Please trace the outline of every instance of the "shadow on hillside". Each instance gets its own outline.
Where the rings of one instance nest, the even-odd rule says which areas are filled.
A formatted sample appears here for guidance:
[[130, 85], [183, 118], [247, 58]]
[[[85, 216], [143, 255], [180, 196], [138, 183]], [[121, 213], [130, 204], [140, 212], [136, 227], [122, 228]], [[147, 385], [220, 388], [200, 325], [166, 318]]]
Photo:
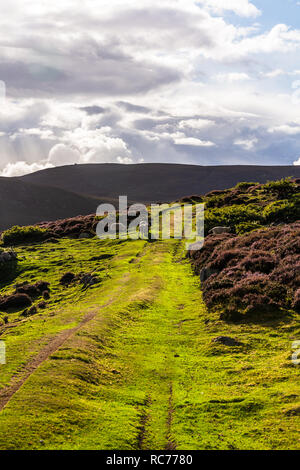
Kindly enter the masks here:
[[2, 289], [6, 287], [12, 283], [20, 274], [22, 270], [17, 266], [17, 261], [9, 266], [9, 268], [3, 268], [1, 269], [0, 278], [0, 289]]
[[262, 315], [257, 314], [247, 318], [246, 317], [242, 318], [238, 318], [234, 320], [227, 319], [223, 319], [228, 325], [232, 324], [233, 325], [253, 325], [266, 327], [273, 328], [277, 328], [280, 326], [288, 325], [292, 322], [297, 318], [299, 321], [299, 313], [292, 311], [286, 312], [277, 312], [276, 316], [271, 314], [267, 315], [266, 314]]

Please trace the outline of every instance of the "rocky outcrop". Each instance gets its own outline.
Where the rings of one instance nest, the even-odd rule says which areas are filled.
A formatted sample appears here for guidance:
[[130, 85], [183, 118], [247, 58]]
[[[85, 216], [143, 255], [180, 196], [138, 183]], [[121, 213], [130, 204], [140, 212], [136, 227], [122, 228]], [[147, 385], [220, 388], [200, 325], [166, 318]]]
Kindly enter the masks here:
[[0, 251], [0, 266], [10, 262], [15, 261], [17, 260], [17, 256], [15, 252], [12, 250], [8, 250], [10, 251]]
[[209, 233], [211, 234], [218, 235], [226, 233], [231, 233], [231, 228], [229, 227], [218, 226], [220, 227], [215, 227], [210, 230]]
[[215, 274], [218, 274], [219, 272], [219, 270], [210, 268], [203, 268], [200, 272], [200, 281], [202, 282], [206, 281], [210, 277]]

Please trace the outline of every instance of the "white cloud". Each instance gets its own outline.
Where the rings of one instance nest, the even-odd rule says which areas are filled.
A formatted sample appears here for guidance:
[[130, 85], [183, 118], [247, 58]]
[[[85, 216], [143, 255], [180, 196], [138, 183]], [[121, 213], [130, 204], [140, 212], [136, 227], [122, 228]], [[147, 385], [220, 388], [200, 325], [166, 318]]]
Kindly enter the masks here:
[[283, 133], [281, 134], [291, 135], [291, 136], [300, 134], [300, 125], [298, 124], [294, 124], [292, 125], [288, 124], [284, 124], [284, 125], [273, 127], [269, 129], [269, 132], [272, 133]]
[[286, 73], [281, 69], [276, 69], [269, 72], [265, 73], [262, 74], [267, 78], [275, 78], [279, 76], [283, 75]]
[[8, 177], [13, 177], [20, 176], [47, 168], [53, 167], [54, 166], [48, 163], [36, 163], [28, 164], [27, 162], [23, 161], [17, 161], [19, 162], [11, 163], [7, 164], [3, 171], [1, 172], [1, 176]]
[[98, 163], [114, 161], [119, 157], [124, 158], [131, 158], [131, 153], [128, 149], [126, 143], [121, 138], [108, 135], [110, 128], [105, 127], [98, 129], [90, 129], [78, 128], [73, 131], [68, 131], [64, 132], [61, 138], [66, 145], [70, 145], [75, 148], [77, 148], [81, 155], [79, 163]]
[[220, 14], [227, 10], [232, 11], [238, 15], [244, 17], [258, 17], [261, 13], [253, 3], [246, 0], [200, 0], [200, 2], [212, 8], [216, 12]]
[[216, 79], [221, 82], [227, 81], [230, 82], [235, 82], [249, 80], [251, 79], [248, 74], [244, 73], [232, 72], [233, 73], [223, 74], [221, 73], [216, 75]]
[[[300, 125], [297, 121], [300, 103], [294, 103], [292, 97], [295, 92], [288, 80], [300, 73], [296, 68], [300, 48], [300, 30], [283, 24], [264, 25], [264, 16], [258, 25], [256, 18], [260, 13], [251, 0], [119, 0], [62, 0], [58, 2], [41, 2], [37, 0], [11, 0], [9, 4], [0, 2], [0, 15], [5, 18], [0, 31], [0, 79], [6, 82], [8, 97], [0, 114], [1, 170], [7, 173], [35, 170], [36, 166], [57, 165], [69, 163], [110, 162], [130, 163], [139, 161], [141, 156], [147, 161], [175, 161], [206, 164], [236, 161], [248, 163], [249, 158], [259, 162], [292, 163], [293, 155], [300, 153], [300, 142], [296, 139]], [[241, 27], [228, 11], [244, 18]]]
[[121, 164], [132, 164], [133, 162], [132, 158], [126, 157], [119, 157], [121, 156], [117, 157], [117, 162]]
[[293, 163], [295, 165], [293, 166], [297, 166], [300, 165], [300, 156], [299, 159]]
[[55, 139], [55, 135], [51, 129], [37, 128], [20, 128], [17, 133], [16, 132], [13, 136], [14, 139], [18, 136], [36, 136], [40, 138], [42, 140], [50, 140]]
[[206, 119], [189, 119], [187, 120], [183, 120], [179, 122], [178, 127], [181, 129], [191, 129], [195, 130], [204, 129], [214, 124], [214, 121]]
[[69, 147], [64, 144], [60, 143], [61, 144], [57, 144], [50, 150], [48, 158], [48, 163], [54, 166], [60, 166], [77, 163], [80, 163], [81, 157], [80, 152], [76, 149]]
[[212, 142], [208, 141], [204, 141], [196, 138], [190, 137], [175, 137], [174, 139], [174, 143], [177, 145], [195, 146], [204, 147], [211, 147], [216, 145]]
[[258, 142], [258, 140], [257, 138], [253, 138], [251, 139], [238, 139], [234, 141], [234, 145], [240, 146], [246, 150], [253, 150], [253, 149]]
[[263, 53], [269, 54], [273, 52], [283, 52], [294, 51], [298, 49], [300, 44], [300, 30], [295, 30], [284, 24], [276, 24], [271, 30], [259, 35], [255, 35], [244, 39], [237, 44], [235, 53], [241, 55]]

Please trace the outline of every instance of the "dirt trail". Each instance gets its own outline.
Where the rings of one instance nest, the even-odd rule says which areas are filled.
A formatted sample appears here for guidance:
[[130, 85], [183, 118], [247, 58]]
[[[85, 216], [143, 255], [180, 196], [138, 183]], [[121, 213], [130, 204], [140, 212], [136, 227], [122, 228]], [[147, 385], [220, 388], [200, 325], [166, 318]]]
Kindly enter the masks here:
[[[43, 363], [66, 342], [69, 338], [75, 334], [86, 324], [95, 318], [99, 313], [99, 311], [111, 305], [118, 297], [123, 286], [120, 286], [113, 298], [112, 298], [106, 303], [98, 307], [96, 311], [90, 313], [85, 316], [79, 325], [71, 329], [65, 330], [51, 340], [32, 360], [27, 363], [20, 373], [12, 378], [11, 384], [0, 391], [0, 413], [10, 401], [14, 395], [23, 385], [42, 363]], [[128, 278], [127, 274], [122, 280], [124, 283]]]
[[172, 437], [172, 425], [174, 409], [173, 406], [173, 385], [171, 381], [170, 385], [169, 394], [168, 410], [167, 427], [167, 433], [166, 437], [167, 439], [167, 443], [165, 449], [166, 450], [176, 450], [176, 445], [175, 441]]
[[151, 404], [151, 396], [149, 395], [148, 394], [145, 400], [145, 407], [141, 415], [140, 424], [140, 431], [138, 435], [138, 445], [137, 449], [140, 450], [144, 450], [144, 446], [146, 435], [146, 427], [149, 417], [149, 408]]

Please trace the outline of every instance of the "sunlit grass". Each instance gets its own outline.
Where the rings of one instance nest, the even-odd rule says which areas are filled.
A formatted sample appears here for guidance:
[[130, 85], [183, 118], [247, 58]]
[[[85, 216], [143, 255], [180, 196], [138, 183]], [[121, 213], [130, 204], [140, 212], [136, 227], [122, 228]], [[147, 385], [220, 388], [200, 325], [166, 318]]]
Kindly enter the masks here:
[[[51, 283], [51, 300], [46, 310], [3, 334], [8, 350], [8, 364], [0, 368], [2, 388], [56, 333], [78, 324], [89, 311], [97, 311], [95, 318], [85, 325], [35, 371], [0, 414], [0, 449], [166, 449], [172, 445], [179, 449], [300, 449], [299, 416], [291, 416], [288, 410], [300, 408], [299, 369], [291, 364], [291, 342], [299, 337], [300, 329], [296, 316], [287, 323], [267, 324], [229, 324], [221, 321], [216, 313], [207, 311], [202, 301], [199, 280], [192, 274], [190, 265], [185, 259], [184, 244], [175, 241], [157, 242], [133, 241], [123, 242], [91, 240], [61, 240], [59, 244], [37, 245], [18, 249], [21, 270], [14, 282], [26, 281], [30, 275], [33, 282], [43, 279]], [[95, 270], [101, 278], [101, 284], [85, 292], [79, 284], [66, 289], [59, 285], [60, 276], [66, 271], [87, 272]], [[211, 341], [219, 335], [234, 337], [242, 342], [244, 346], [231, 348]], [[113, 258], [102, 261], [89, 261], [99, 253], [111, 253]], [[11, 292], [12, 285], [2, 287], [2, 292]], [[17, 321], [18, 314], [12, 314], [11, 322]]]

